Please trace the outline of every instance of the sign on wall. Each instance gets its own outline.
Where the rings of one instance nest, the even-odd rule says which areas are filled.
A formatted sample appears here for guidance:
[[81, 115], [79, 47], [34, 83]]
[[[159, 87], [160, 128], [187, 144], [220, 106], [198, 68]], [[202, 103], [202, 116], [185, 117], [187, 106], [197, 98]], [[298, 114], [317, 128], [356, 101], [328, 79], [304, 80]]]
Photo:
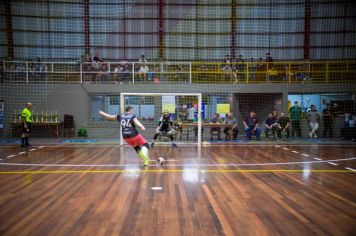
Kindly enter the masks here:
[[216, 107], [217, 105], [216, 110], [218, 112], [215, 112], [221, 115], [221, 118], [225, 118], [225, 115], [230, 112], [230, 104], [217, 104]]
[[162, 112], [164, 112], [164, 110], [168, 110], [169, 113], [175, 113], [176, 107], [176, 101], [175, 96], [162, 96]]

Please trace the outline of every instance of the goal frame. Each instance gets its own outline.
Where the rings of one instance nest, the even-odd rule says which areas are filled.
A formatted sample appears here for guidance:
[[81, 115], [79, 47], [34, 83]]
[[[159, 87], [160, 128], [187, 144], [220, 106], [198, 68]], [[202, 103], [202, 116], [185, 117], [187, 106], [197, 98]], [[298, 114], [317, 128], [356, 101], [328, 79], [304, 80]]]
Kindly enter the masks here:
[[[124, 114], [125, 112], [125, 96], [194, 96], [198, 98], [198, 118], [197, 122], [198, 126], [198, 132], [197, 142], [198, 146], [201, 146], [202, 142], [202, 119], [201, 115], [202, 111], [202, 93], [120, 93], [120, 114]], [[120, 145], [123, 146], [124, 142], [123, 143], [123, 138], [121, 130], [121, 124], [120, 126]]]

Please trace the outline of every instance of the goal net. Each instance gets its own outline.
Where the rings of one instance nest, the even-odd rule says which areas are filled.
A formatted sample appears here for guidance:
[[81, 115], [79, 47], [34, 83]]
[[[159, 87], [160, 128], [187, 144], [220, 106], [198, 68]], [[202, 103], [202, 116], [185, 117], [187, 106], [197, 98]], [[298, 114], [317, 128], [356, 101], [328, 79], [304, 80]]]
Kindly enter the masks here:
[[[171, 121], [169, 129], [172, 131], [173, 137], [175, 142], [194, 143], [201, 145], [202, 139], [202, 95], [198, 93], [120, 93], [120, 114], [124, 114], [126, 106], [131, 106], [139, 121], [145, 126], [146, 130], [144, 131], [139, 131], [148, 141], [152, 141], [157, 131], [159, 122], [163, 113], [168, 113]], [[167, 130], [161, 130], [160, 134], [155, 141], [160, 143], [164, 143], [171, 140], [166, 131]], [[121, 133], [120, 144], [123, 146], [124, 142]]]
[[[290, 126], [292, 140], [318, 140], [324, 136], [336, 139], [343, 138], [341, 130], [350, 130], [355, 122], [356, 105], [355, 80], [356, 76], [355, 5], [352, 1], [300, 0], [198, 0], [194, 1], [180, 0], [141, 1], [129, 0], [96, 1], [30, 0], [3, 1], [0, 5], [0, 39], [0, 104], [0, 137], [16, 138], [21, 136], [20, 112], [26, 102], [33, 102], [34, 127], [32, 137], [76, 137], [80, 128], [85, 128], [89, 138], [99, 138], [118, 139], [119, 123], [103, 121], [97, 112], [102, 109], [116, 114], [120, 109], [120, 93], [134, 91], [178, 93], [202, 93], [202, 119], [208, 122], [219, 112], [222, 123], [226, 113], [231, 112], [237, 122], [238, 136], [225, 137], [224, 128], [220, 131], [222, 140], [243, 141], [246, 137], [244, 121], [255, 110], [261, 132], [261, 139], [270, 136], [266, 141], [276, 140], [277, 136], [264, 132], [266, 119], [273, 110], [280, 116], [283, 111], [292, 120], [290, 109], [298, 102], [300, 116], [298, 125]], [[151, 140], [162, 108], [163, 95], [153, 95], [127, 95], [127, 105], [132, 105], [148, 129], [144, 134]], [[175, 95], [175, 110], [172, 116], [180, 118], [189, 108], [198, 103], [195, 95]], [[311, 129], [308, 114], [314, 104], [320, 117], [318, 139], [311, 139], [309, 133]], [[204, 123], [202, 141], [219, 140], [219, 137], [210, 136], [210, 129]], [[194, 132], [182, 135], [182, 142], [197, 142]], [[331, 106], [333, 115], [325, 120], [327, 104]], [[68, 128], [64, 115], [73, 115]], [[148, 120], [145, 114], [153, 111], [153, 120]]]

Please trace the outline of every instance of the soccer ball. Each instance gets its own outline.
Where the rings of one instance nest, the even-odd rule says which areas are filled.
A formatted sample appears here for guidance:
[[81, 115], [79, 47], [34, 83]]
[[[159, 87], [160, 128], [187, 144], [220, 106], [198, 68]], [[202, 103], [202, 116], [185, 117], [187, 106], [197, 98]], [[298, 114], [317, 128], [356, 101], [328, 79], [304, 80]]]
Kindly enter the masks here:
[[166, 161], [163, 157], [158, 157], [157, 160], [157, 164], [160, 166], [164, 165]]

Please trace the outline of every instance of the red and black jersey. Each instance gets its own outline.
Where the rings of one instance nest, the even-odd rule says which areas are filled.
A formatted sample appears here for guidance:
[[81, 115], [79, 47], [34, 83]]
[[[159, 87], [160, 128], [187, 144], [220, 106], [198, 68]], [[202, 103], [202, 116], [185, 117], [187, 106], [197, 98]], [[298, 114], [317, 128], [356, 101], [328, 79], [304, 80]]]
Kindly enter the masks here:
[[126, 113], [123, 115], [117, 115], [117, 120], [121, 125], [123, 138], [130, 138], [134, 137], [139, 134], [137, 130], [135, 125], [134, 120], [136, 118], [136, 114]]

